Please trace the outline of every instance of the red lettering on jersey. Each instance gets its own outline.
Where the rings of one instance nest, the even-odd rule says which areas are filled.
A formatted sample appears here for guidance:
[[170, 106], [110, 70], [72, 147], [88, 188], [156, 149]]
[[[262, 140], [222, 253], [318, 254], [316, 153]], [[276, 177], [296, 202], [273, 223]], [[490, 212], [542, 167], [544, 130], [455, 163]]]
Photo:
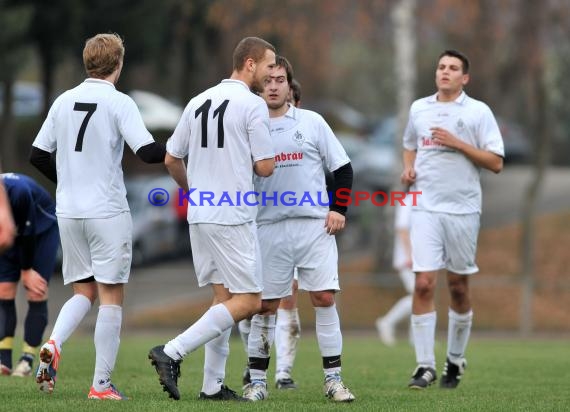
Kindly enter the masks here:
[[283, 152], [281, 153], [276, 155], [274, 159], [276, 163], [279, 162], [289, 161], [294, 160], [302, 160], [303, 158], [303, 152]]

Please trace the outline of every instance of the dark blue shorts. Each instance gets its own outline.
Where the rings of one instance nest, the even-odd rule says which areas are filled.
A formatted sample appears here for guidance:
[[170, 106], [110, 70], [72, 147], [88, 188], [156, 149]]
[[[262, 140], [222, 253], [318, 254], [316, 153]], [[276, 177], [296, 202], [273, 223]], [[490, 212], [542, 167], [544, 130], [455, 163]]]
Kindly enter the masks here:
[[[32, 268], [37, 271], [48, 283], [54, 271], [57, 251], [60, 243], [58, 225], [54, 224], [47, 230], [36, 236], [36, 247], [34, 260]], [[0, 282], [17, 282], [20, 280], [21, 272], [19, 257], [20, 249], [18, 246], [14, 246], [0, 256]]]

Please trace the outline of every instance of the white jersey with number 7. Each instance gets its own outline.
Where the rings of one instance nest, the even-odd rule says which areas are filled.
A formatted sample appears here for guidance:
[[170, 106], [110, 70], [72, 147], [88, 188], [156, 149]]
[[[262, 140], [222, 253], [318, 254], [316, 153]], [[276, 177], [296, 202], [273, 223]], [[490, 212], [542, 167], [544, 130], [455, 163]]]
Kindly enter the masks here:
[[123, 178], [121, 163], [125, 141], [135, 153], [142, 146], [152, 143], [154, 139], [145, 127], [137, 107], [133, 100], [127, 95], [116, 90], [113, 84], [105, 80], [89, 78], [74, 88], [65, 92], [55, 100], [33, 144], [37, 148], [51, 153], [57, 150], [56, 157], [57, 176], [56, 205], [56, 213], [59, 217], [70, 218], [107, 218], [129, 210]]

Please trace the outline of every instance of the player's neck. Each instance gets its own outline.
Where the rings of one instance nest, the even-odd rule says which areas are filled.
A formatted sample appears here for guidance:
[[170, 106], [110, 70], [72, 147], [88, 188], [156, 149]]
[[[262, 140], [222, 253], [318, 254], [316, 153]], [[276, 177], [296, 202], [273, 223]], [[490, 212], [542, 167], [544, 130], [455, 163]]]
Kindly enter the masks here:
[[238, 71], [234, 70], [229, 78], [233, 80], [238, 80], [243, 82], [249, 87], [247, 88], [251, 88], [252, 83], [252, 77], [248, 75], [245, 71]]
[[437, 94], [437, 101], [442, 102], [450, 102], [454, 101], [460, 96], [464, 89], [460, 89], [456, 91], [449, 91], [439, 90]]
[[269, 109], [269, 114], [270, 118], [274, 118], [281, 117], [285, 115], [289, 109], [289, 105], [290, 104], [286, 103], [284, 105], [276, 109]]

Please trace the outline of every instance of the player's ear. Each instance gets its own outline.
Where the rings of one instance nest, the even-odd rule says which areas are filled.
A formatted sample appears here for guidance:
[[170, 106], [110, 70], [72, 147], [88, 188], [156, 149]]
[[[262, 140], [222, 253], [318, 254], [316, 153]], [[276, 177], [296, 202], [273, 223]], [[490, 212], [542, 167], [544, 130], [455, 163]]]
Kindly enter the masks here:
[[248, 58], [246, 61], [245, 65], [246, 69], [250, 72], [255, 72], [256, 64], [253, 58]]
[[469, 74], [467, 73], [463, 75], [462, 83], [464, 86], [469, 82], [470, 78]]

